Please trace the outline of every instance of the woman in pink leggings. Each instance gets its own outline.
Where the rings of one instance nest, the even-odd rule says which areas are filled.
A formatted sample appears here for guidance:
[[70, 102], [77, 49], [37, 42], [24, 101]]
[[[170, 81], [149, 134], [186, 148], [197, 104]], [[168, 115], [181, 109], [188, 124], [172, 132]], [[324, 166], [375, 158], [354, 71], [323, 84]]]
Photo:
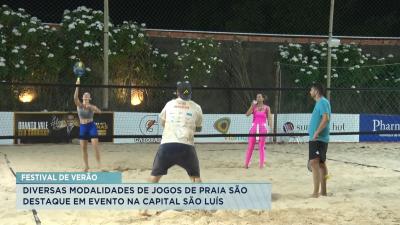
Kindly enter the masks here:
[[[269, 106], [264, 104], [265, 97], [261, 94], [257, 94], [256, 98], [246, 113], [246, 116], [253, 114], [253, 119], [252, 126], [250, 130], [250, 134], [264, 134], [268, 133], [267, 120], [270, 128], [272, 127], [271, 118], [271, 111]], [[258, 141], [259, 147], [259, 155], [260, 153], [259, 162], [259, 167], [262, 168], [264, 167], [265, 149], [265, 144], [266, 136], [250, 136], [248, 139], [249, 142], [246, 154], [245, 163], [245, 168], [248, 168], [254, 148], [256, 141]]]

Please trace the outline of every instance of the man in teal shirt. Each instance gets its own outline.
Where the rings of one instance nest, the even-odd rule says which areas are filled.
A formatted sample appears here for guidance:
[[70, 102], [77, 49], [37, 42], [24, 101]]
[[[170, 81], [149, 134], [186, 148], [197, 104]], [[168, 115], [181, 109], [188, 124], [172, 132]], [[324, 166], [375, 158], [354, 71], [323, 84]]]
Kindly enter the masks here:
[[[310, 91], [310, 95], [316, 102], [311, 118], [308, 131], [309, 133], [309, 163], [311, 167], [313, 175], [314, 190], [312, 196], [317, 198], [320, 195], [327, 196], [326, 183], [328, 172], [327, 167], [325, 162], [329, 139], [330, 126], [331, 114], [331, 107], [329, 101], [324, 97], [325, 93], [324, 87], [320, 84], [317, 83], [312, 85]], [[321, 191], [319, 194], [319, 188], [321, 184]]]

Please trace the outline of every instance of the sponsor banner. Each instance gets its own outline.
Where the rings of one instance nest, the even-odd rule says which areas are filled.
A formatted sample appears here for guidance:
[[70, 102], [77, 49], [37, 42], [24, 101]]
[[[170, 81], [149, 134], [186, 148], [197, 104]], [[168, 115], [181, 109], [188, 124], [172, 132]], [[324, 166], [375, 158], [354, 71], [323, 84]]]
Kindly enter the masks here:
[[[12, 112], [0, 112], [0, 136], [12, 136], [13, 134], [13, 129], [14, 113]], [[13, 144], [13, 139], [0, 139], [0, 145], [6, 145]]]
[[[54, 113], [46, 112], [35, 113], [29, 112], [16, 112], [14, 115], [14, 135], [22, 137], [15, 141], [15, 143], [47, 143], [51, 142], [54, 143], [71, 142], [72, 139], [79, 138], [79, 119], [76, 112], [66, 113], [68, 112], [58, 112]], [[94, 121], [96, 124], [98, 132], [99, 140], [103, 142], [113, 142], [112, 137], [102, 137], [105, 136], [112, 136], [114, 132], [113, 121], [113, 112], [103, 112], [94, 116]], [[39, 139], [35, 139], [34, 137], [42, 137]], [[34, 136], [33, 138], [27, 136]]]
[[[400, 131], [400, 115], [379, 115], [365, 114], [361, 114], [359, 124], [361, 132], [393, 131]], [[359, 142], [368, 141], [386, 141], [390, 142], [393, 141], [397, 142], [400, 141], [400, 134], [378, 134], [374, 135], [360, 135]]]
[[[247, 117], [246, 115], [242, 114], [207, 114], [203, 116], [203, 126], [202, 131], [198, 134], [248, 134], [252, 124], [252, 116]], [[204, 142], [209, 143], [207, 142], [218, 143], [247, 143], [249, 137], [222, 137], [200, 138], [196, 138], [194, 142], [200, 143]]]
[[[277, 133], [308, 133], [308, 128], [311, 117], [311, 114], [279, 114], [277, 120]], [[359, 132], [359, 122], [360, 118], [358, 114], [332, 114], [330, 126], [330, 132]], [[359, 135], [330, 135], [330, 142], [359, 142]], [[308, 142], [310, 137], [306, 136], [297, 136], [277, 137], [277, 142]]]
[[[114, 112], [115, 119], [114, 120], [115, 124], [114, 129], [115, 127], [114, 134], [117, 135], [162, 135], [163, 129], [159, 121], [158, 113], [145, 113], [123, 112]], [[115, 138], [113, 143], [159, 143], [161, 140], [161, 138], [148, 138], [144, 137], [142, 138]], [[151, 126], [148, 126], [151, 120], [157, 121]]]
[[[115, 120], [115, 135], [162, 135], [163, 128], [159, 123], [159, 118], [157, 113], [144, 113], [122, 112], [114, 112]], [[243, 114], [205, 114], [203, 117], [203, 126], [202, 130], [199, 134], [248, 134], [252, 124], [252, 116], [247, 117]], [[307, 133], [311, 114], [279, 114], [277, 122], [277, 133], [284, 133], [289, 132], [298, 133]], [[331, 128], [331, 132], [359, 132], [359, 114], [332, 114]], [[194, 143], [247, 143], [248, 137], [211, 137], [209, 138], [196, 138]], [[114, 143], [158, 143], [162, 140], [159, 138], [122, 138], [114, 139]], [[359, 135], [331, 135], [331, 141], [336, 142], [359, 142]], [[292, 142], [308, 142], [308, 136], [303, 137], [277, 137], [277, 141]], [[150, 127], [147, 126], [151, 120], [157, 121]], [[272, 138], [268, 137], [268, 143]]]
[[[159, 118], [157, 113], [144, 113], [122, 112], [114, 112], [115, 120], [115, 135], [162, 135], [163, 128], [159, 122]], [[238, 133], [244, 134], [248, 133], [251, 126], [252, 116], [247, 117], [243, 114], [205, 114], [203, 117], [203, 124], [202, 131], [195, 134], [240, 134]], [[231, 142], [236, 143], [240, 142], [245, 143], [247, 142], [247, 137], [214, 137], [212, 138], [196, 138], [195, 143], [207, 142], [222, 143]], [[148, 138], [144, 137], [142, 138], [118, 138], [114, 139], [114, 143], [159, 143], [162, 138]], [[148, 127], [148, 125], [151, 120], [157, 121], [152, 126]]]

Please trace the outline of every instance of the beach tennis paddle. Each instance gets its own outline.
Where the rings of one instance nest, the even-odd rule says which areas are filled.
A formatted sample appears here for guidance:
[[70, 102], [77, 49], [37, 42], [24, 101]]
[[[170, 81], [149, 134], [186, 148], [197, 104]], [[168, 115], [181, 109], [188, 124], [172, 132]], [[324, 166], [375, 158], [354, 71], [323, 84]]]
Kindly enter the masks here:
[[80, 80], [80, 77], [84, 75], [85, 73], [85, 66], [83, 62], [81, 61], [79, 61], [75, 63], [73, 67], [73, 71], [75, 75], [76, 75], [78, 80]]

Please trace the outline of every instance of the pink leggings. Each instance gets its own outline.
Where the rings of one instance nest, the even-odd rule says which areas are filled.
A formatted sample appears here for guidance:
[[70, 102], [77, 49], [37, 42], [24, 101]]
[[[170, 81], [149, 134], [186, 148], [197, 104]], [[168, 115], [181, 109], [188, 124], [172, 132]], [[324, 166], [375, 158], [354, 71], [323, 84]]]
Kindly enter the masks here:
[[[257, 137], [253, 136], [248, 138], [248, 146], [246, 154], [245, 162], [245, 166], [248, 167], [251, 159], [255, 144], [256, 144], [256, 139], [258, 139], [259, 149], [259, 167], [263, 169], [265, 158], [265, 141], [266, 137], [265, 136], [261, 136]], [[263, 125], [259, 125], [255, 124], [250, 130], [250, 134], [256, 134], [256, 133], [262, 134], [266, 134], [267, 130], [265, 126]], [[257, 133], [257, 128], [258, 128], [258, 132]]]

